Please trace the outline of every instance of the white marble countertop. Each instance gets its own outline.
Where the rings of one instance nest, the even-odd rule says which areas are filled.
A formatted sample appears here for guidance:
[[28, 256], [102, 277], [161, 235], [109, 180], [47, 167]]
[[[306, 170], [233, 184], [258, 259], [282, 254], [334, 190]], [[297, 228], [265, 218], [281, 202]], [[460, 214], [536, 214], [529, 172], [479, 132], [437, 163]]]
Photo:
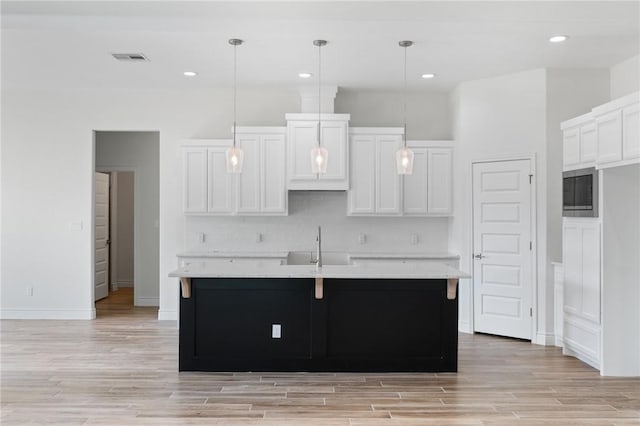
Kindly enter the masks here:
[[177, 254], [177, 258], [266, 258], [286, 258], [289, 252], [285, 251], [258, 252], [219, 250], [213, 251], [194, 251], [182, 252]]
[[292, 278], [313, 278], [319, 276], [325, 278], [350, 278], [355, 279], [359, 278], [376, 279], [449, 279], [470, 278], [470, 275], [444, 263], [437, 263], [425, 264], [419, 263], [388, 265], [326, 265], [318, 270], [312, 265], [275, 265], [271, 263], [258, 261], [249, 268], [244, 265], [239, 265], [232, 263], [217, 265], [205, 261], [201, 262], [195, 262], [171, 272], [169, 277], [202, 278]]
[[[213, 251], [192, 251], [182, 252], [177, 254], [177, 258], [253, 258], [262, 258], [266, 259], [271, 258], [278, 258], [285, 259], [288, 255], [288, 251], [255, 252], [222, 250], [215, 250]], [[460, 256], [452, 253], [444, 252], [409, 253], [387, 252], [372, 253], [370, 252], [349, 252], [348, 257], [352, 259], [459, 259]], [[310, 254], [314, 250], [309, 250]]]

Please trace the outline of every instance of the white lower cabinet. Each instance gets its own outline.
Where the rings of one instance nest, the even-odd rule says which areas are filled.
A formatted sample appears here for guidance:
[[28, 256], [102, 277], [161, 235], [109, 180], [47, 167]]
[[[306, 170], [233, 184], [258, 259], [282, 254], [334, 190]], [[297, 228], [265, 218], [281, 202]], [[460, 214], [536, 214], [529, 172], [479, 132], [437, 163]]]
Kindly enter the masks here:
[[239, 127], [236, 136], [236, 143], [244, 152], [242, 173], [232, 174], [227, 172], [225, 152], [232, 144], [232, 140], [187, 140], [183, 149], [183, 210], [185, 214], [198, 215], [286, 215], [288, 211], [287, 200], [285, 159], [286, 153], [285, 128], [263, 128]]
[[601, 276], [600, 272], [601, 264], [601, 242], [600, 223], [598, 219], [588, 218], [565, 218], [563, 222], [563, 261], [564, 277], [563, 284], [564, 322], [563, 333], [564, 353], [576, 356], [596, 368], [600, 369], [601, 351]]

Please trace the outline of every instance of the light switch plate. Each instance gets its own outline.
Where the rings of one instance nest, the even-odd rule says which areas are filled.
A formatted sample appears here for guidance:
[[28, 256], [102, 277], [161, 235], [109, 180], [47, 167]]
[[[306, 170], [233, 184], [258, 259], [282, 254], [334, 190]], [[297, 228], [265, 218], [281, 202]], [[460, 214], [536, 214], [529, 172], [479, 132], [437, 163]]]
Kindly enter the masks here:
[[412, 245], [414, 245], [418, 244], [419, 240], [419, 238], [418, 234], [411, 234], [410, 240]]

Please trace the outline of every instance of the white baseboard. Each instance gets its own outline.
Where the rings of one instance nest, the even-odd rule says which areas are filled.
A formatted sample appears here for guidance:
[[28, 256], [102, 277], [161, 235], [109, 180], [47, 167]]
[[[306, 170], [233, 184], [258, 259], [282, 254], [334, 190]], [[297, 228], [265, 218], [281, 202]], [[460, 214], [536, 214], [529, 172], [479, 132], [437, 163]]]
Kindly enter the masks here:
[[91, 320], [96, 318], [96, 314], [95, 309], [85, 310], [41, 310], [37, 309], [17, 310], [12, 309], [8, 310], [0, 310], [0, 319], [29, 319], [50, 320], [48, 319], [57, 320]]
[[150, 297], [152, 298], [146, 297], [134, 297], [134, 306], [149, 307], [158, 307], [159, 305], [159, 300], [156, 296], [156, 298]]
[[176, 310], [161, 310], [161, 308], [158, 312], [158, 320], [161, 321], [177, 321], [178, 319], [178, 314]]
[[111, 285], [110, 291], [117, 291], [118, 289], [118, 283], [116, 282], [112, 282]]
[[120, 288], [133, 288], [134, 286], [134, 281], [132, 280], [119, 280], [117, 283], [117, 287]]
[[470, 323], [469, 321], [465, 321], [459, 320], [458, 323], [458, 331], [463, 333], [472, 334], [473, 334], [473, 330], [471, 330]]
[[563, 341], [563, 337], [561, 336], [556, 335], [555, 338], [555, 346], [558, 347], [562, 348], [564, 345]]
[[556, 342], [555, 334], [551, 333], [542, 333], [538, 332], [535, 339], [532, 343], [545, 346], [555, 346]]

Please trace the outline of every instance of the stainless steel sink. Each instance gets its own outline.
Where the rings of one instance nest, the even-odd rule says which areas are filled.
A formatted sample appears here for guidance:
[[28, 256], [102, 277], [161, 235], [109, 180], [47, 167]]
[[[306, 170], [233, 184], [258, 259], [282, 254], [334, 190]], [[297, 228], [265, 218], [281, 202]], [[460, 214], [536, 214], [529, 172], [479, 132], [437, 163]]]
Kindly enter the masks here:
[[[282, 262], [282, 264], [289, 265], [314, 265], [316, 260], [315, 255], [312, 251], [293, 251], [288, 253], [287, 259]], [[322, 251], [322, 262], [324, 266], [333, 265], [351, 265], [352, 263], [349, 257], [349, 254], [344, 252], [326, 252]]]

